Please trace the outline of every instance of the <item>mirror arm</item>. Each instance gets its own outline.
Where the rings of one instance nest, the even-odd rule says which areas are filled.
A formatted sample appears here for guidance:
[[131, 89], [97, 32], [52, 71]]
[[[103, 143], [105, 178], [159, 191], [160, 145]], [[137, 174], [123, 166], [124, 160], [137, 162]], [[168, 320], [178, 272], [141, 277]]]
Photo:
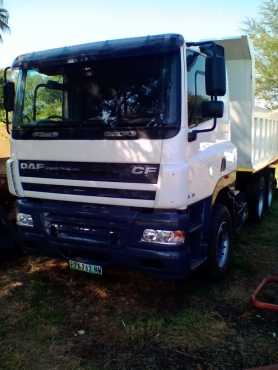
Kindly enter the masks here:
[[217, 118], [213, 118], [213, 125], [209, 128], [201, 130], [192, 130], [192, 131], [188, 133], [188, 141], [191, 142], [196, 140], [198, 134], [202, 133], [209, 132], [213, 131], [216, 127], [217, 123]]
[[[5, 124], [7, 133], [10, 134], [9, 123], [10, 125], [9, 118], [9, 113], [6, 109], [5, 112]], [[10, 66], [4, 69], [4, 83], [7, 83], [7, 74], [8, 70], [12, 69], [11, 68]]]
[[[191, 142], [196, 140], [198, 134], [201, 133], [209, 132], [213, 131], [216, 127], [217, 123], [217, 119], [215, 116], [213, 119], [213, 125], [209, 128], [201, 130], [192, 130], [192, 131], [188, 133], [188, 141]], [[212, 102], [213, 101], [217, 101], [217, 96], [213, 96], [215, 97], [211, 97]]]
[[6, 130], [8, 134], [10, 134], [9, 123], [10, 125], [9, 118], [9, 114], [7, 110], [5, 112], [5, 118], [6, 118], [5, 120]]
[[8, 68], [7, 66], [4, 70], [4, 83], [7, 83], [8, 82], [7, 78], [7, 74], [8, 70], [12, 69], [11, 68], [10, 65]]
[[200, 48], [202, 52], [208, 56], [212, 56], [212, 54], [215, 58], [216, 54], [216, 45], [214, 41], [202, 41], [200, 42], [187, 42], [186, 45], [187, 47], [191, 47], [191, 46]]
[[36, 116], [37, 112], [36, 105], [37, 95], [39, 88], [48, 86], [45, 84], [39, 84], [35, 87], [34, 91], [33, 104], [32, 111], [33, 109], [33, 120], [36, 121]]
[[195, 46], [199, 47], [200, 46], [206, 47], [210, 47], [214, 45], [216, 43], [213, 41], [202, 41], [198, 42], [186, 42], [186, 46], [188, 47]]

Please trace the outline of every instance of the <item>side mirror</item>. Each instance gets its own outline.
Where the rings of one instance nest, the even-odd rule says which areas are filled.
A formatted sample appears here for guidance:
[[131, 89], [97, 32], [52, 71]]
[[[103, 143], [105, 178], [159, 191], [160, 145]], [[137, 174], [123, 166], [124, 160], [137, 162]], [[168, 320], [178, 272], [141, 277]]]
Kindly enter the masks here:
[[11, 112], [14, 110], [15, 92], [15, 86], [13, 82], [8, 81], [4, 83], [3, 88], [3, 94], [4, 98], [3, 102], [4, 108], [7, 112]]
[[226, 77], [225, 62], [225, 58], [217, 55], [212, 56], [208, 56], [206, 59], [205, 72], [206, 90], [206, 94], [210, 96], [224, 96], [226, 93]]
[[202, 115], [205, 119], [206, 117], [210, 118], [219, 118], [223, 117], [224, 111], [224, 105], [223, 101], [203, 101], [201, 105], [201, 109]]

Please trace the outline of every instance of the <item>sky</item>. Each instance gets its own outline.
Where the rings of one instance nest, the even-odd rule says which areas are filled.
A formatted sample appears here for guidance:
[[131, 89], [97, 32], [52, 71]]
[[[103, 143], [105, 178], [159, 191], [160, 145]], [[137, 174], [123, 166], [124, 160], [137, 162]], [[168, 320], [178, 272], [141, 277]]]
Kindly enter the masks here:
[[130, 0], [42, 0], [3, 0], [3, 6], [9, 11], [11, 32], [4, 35], [4, 42], [0, 46], [0, 68], [10, 65], [16, 56], [28, 52], [75, 44], [126, 37], [166, 33], [181, 33], [186, 40], [192, 40], [209, 39], [234, 36], [241, 34], [240, 28], [244, 19], [257, 15], [261, 0], [145, 0], [136, 1]]

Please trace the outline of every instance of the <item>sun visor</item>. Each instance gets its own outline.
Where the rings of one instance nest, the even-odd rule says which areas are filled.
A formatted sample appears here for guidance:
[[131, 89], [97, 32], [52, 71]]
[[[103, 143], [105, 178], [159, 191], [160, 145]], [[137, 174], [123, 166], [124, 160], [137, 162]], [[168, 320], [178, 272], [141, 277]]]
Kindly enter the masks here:
[[65, 64], [85, 62], [95, 60], [133, 56], [171, 52], [179, 49], [184, 42], [183, 36], [176, 34], [167, 34], [165, 35], [161, 35], [141, 37], [114, 40], [91, 43], [52, 49], [22, 55], [16, 58], [13, 64], [13, 68], [16, 67], [27, 68], [58, 64]]

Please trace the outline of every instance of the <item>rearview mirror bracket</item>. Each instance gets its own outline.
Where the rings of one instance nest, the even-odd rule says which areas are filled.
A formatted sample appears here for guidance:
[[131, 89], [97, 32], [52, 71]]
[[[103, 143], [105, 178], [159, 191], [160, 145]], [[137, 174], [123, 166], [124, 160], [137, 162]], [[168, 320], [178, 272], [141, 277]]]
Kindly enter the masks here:
[[188, 133], [188, 141], [191, 142], [196, 140], [197, 139], [197, 135], [200, 133], [208, 132], [212, 131], [216, 128], [217, 122], [217, 118], [213, 118], [213, 123], [212, 127], [208, 128], [209, 129], [197, 130], [193, 130]]
[[7, 73], [10, 68], [11, 70], [11, 67], [7, 67], [4, 71], [4, 76], [3, 95], [4, 99], [5, 119], [6, 129], [8, 133], [9, 134], [10, 134], [9, 125], [10, 124], [9, 119], [9, 112], [12, 112], [14, 109], [15, 91], [15, 87], [13, 82], [7, 80]]

